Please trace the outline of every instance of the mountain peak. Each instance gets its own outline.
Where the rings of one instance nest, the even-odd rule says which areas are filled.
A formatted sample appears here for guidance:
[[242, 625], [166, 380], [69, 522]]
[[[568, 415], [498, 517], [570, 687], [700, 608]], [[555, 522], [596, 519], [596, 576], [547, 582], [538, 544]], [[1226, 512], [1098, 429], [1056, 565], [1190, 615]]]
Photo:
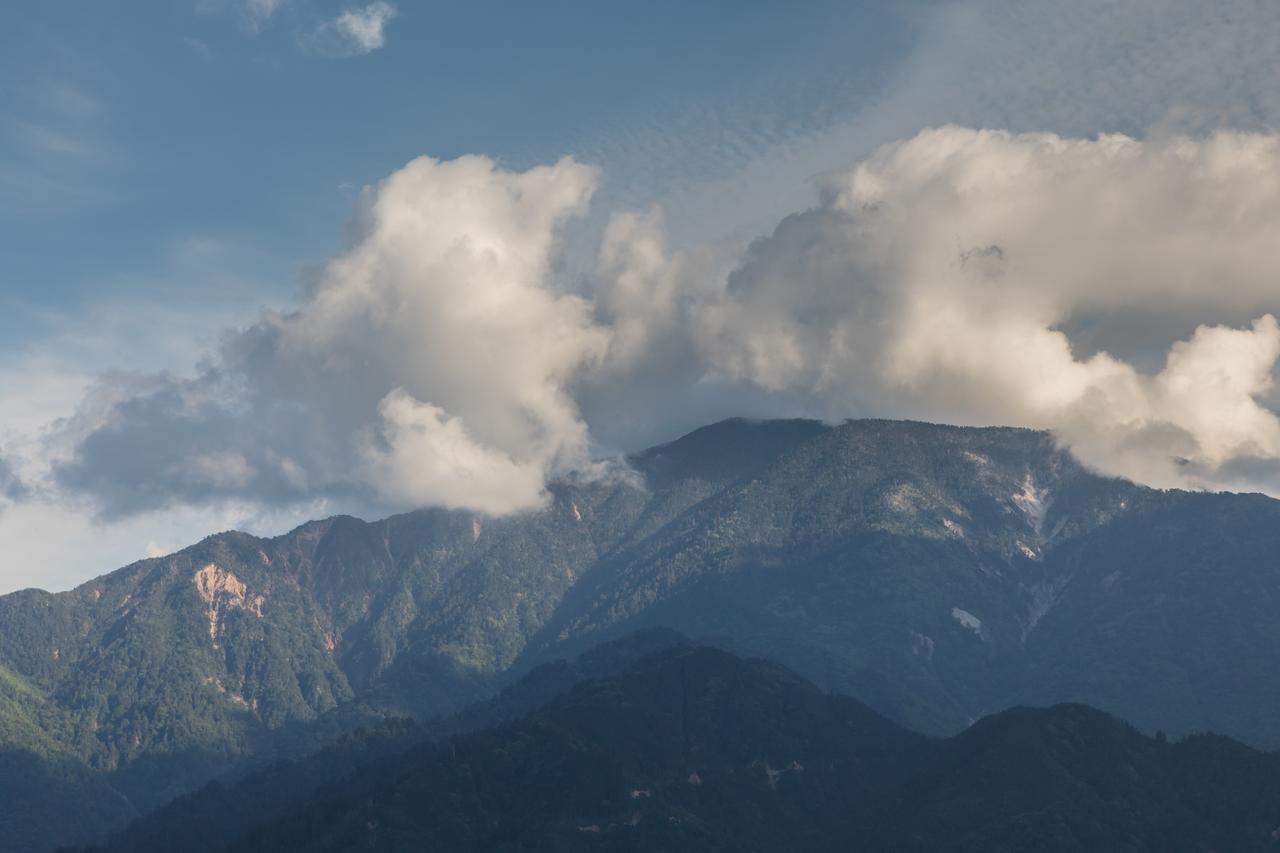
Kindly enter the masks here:
[[630, 458], [631, 464], [644, 475], [651, 488], [663, 488], [680, 479], [699, 478], [718, 481], [730, 477], [742, 478], [750, 476], [772, 463], [782, 454], [809, 439], [831, 429], [819, 421], [799, 419], [791, 420], [754, 420], [743, 418], [731, 418], [695, 430], [667, 443], [639, 452]]
[[[475, 524], [474, 514], [429, 509], [368, 523], [345, 516], [307, 524], [274, 539], [224, 533], [166, 557], [143, 561], [67, 593], [0, 596], [0, 668], [22, 687], [0, 693], [0, 715], [23, 747], [80, 761], [141, 805], [180, 792], [282, 743], [328, 738], [375, 715], [438, 716], [454, 712], [542, 664], [648, 627], [715, 639], [737, 652], [779, 660], [825, 691], [850, 694], [899, 723], [929, 734], [948, 735], [1009, 704], [1087, 701], [1152, 731], [1220, 730], [1264, 745], [1280, 744], [1280, 723], [1271, 714], [1280, 655], [1270, 641], [1280, 584], [1273, 572], [1280, 503], [1258, 497], [1160, 492], [1092, 475], [1038, 431], [885, 421], [734, 421], [716, 424], [634, 457], [648, 488], [627, 480], [559, 484], [547, 508]], [[30, 719], [48, 719], [48, 738], [35, 738]]]

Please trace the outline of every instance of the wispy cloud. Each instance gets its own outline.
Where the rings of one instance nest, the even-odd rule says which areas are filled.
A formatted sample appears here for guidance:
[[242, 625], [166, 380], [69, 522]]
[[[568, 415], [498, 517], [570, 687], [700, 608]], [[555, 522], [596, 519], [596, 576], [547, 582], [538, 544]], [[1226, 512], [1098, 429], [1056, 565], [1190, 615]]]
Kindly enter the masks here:
[[0, 114], [0, 217], [57, 211], [102, 201], [114, 195], [106, 180], [119, 156], [104, 136], [102, 119], [108, 108], [95, 96], [67, 81], [51, 79], [17, 84], [8, 94], [13, 96]]
[[33, 90], [31, 97], [51, 112], [69, 119], [85, 120], [97, 117], [103, 112], [104, 106], [98, 98], [66, 80], [49, 80]]
[[180, 40], [191, 52], [203, 59], [208, 59], [213, 54], [208, 44], [199, 38], [188, 36], [184, 36]]
[[245, 0], [244, 11], [246, 22], [252, 32], [259, 32], [266, 24], [279, 10], [285, 4], [286, 0]]
[[89, 143], [83, 135], [69, 132], [45, 125], [21, 119], [12, 119], [7, 123], [10, 138], [24, 147], [40, 155], [81, 159], [96, 156], [97, 148]]
[[348, 9], [333, 19], [322, 23], [312, 35], [309, 41], [310, 46], [320, 54], [331, 57], [340, 58], [364, 55], [385, 46], [387, 24], [396, 16], [396, 8], [389, 3], [379, 0], [364, 7]]

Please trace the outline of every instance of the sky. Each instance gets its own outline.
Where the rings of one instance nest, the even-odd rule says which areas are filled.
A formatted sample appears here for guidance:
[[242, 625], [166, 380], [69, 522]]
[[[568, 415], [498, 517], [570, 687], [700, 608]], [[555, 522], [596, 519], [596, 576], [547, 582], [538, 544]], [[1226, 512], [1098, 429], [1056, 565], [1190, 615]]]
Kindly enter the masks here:
[[55, 0], [5, 9], [0, 34], [0, 592], [30, 586], [56, 590], [231, 527], [268, 535], [337, 511], [373, 517], [426, 505], [497, 515], [539, 507], [549, 478], [614, 475], [618, 456], [726, 416], [911, 417], [966, 424], [1006, 423], [1048, 429], [1091, 468], [1154, 486], [1280, 492], [1280, 423], [1273, 381], [1280, 350], [1280, 281], [1273, 235], [1280, 232], [1280, 72], [1273, 63], [1280, 9], [1267, 2], [1169, 0], [821, 2], [486, 3], [193, 0], [107, 4]]

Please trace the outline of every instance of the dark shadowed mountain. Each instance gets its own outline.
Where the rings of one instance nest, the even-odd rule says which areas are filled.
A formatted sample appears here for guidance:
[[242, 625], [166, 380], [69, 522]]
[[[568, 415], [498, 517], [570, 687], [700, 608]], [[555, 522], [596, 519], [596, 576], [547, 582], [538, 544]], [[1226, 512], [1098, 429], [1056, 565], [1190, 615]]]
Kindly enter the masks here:
[[[646, 656], [612, 677], [584, 681], [516, 722], [379, 758], [246, 827], [228, 808], [242, 799], [234, 788], [220, 799], [206, 794], [162, 811], [149, 832], [130, 831], [100, 853], [154, 853], [176, 849], [199, 851], [600, 850], [657, 851], [1089, 851], [1269, 851], [1280, 823], [1280, 756], [1260, 753], [1223, 738], [1200, 736], [1175, 744], [1146, 736], [1104, 713], [1079, 705], [1005, 711], [944, 742], [913, 735], [850, 698], [826, 694], [782, 667], [687, 644]], [[220, 816], [236, 829], [209, 846], [206, 827], [217, 827]]]
[[112, 850], [165, 850], [180, 838], [182, 853], [217, 853], [258, 827], [304, 806], [323, 787], [339, 783], [355, 771], [422, 744], [440, 743], [452, 737], [518, 720], [585, 681], [616, 676], [638, 660], [657, 651], [690, 645], [687, 639], [673, 632], [654, 629], [635, 633], [594, 648], [571, 660], [560, 659], [541, 665], [491, 699], [475, 704], [454, 715], [422, 723], [402, 718], [388, 720], [371, 729], [360, 729], [339, 738], [338, 742], [299, 759], [281, 761], [251, 773], [231, 784], [215, 781], [134, 822], [109, 845]]
[[502, 519], [432, 509], [370, 523], [343, 517], [313, 522], [275, 540], [223, 533], [169, 557], [140, 562], [65, 593], [22, 592], [0, 598], [0, 737], [12, 760], [47, 768], [50, 787], [89, 784], [95, 804], [52, 826], [23, 818], [46, 801], [41, 785], [0, 784], [9, 811], [0, 831], [48, 845], [90, 839], [214, 778], [308, 753], [350, 731], [404, 715], [425, 719], [455, 712], [541, 664], [644, 627], [663, 626], [781, 662], [828, 690], [856, 697], [900, 724], [934, 735], [952, 734], [987, 714], [1019, 704], [1088, 702], [1150, 731], [1218, 731], [1267, 748], [1280, 743], [1280, 646], [1272, 641], [1280, 597], [1280, 503], [1260, 496], [1155, 491], [1090, 474], [1040, 432], [860, 420], [832, 427], [806, 421], [727, 421], [631, 458], [635, 476], [554, 483], [545, 509]]

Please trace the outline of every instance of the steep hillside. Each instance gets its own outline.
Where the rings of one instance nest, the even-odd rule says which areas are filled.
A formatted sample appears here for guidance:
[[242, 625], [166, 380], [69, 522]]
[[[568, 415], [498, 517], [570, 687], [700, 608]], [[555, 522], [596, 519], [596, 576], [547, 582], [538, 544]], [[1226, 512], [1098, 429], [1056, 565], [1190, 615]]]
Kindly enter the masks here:
[[1080, 705], [1007, 711], [946, 742], [910, 734], [852, 699], [824, 694], [785, 669], [706, 648], [680, 647], [643, 658], [617, 676], [583, 683], [518, 722], [376, 760], [298, 805], [288, 806], [219, 847], [200, 847], [200, 828], [218, 803], [209, 801], [149, 838], [131, 833], [106, 849], [111, 853], [142, 853], [179, 848], [231, 851], [463, 850], [802, 851], [1159, 851], [1273, 851], [1280, 818], [1280, 756], [1258, 753], [1222, 738], [1200, 737], [1176, 744], [1144, 736], [1110, 716]]
[[426, 723], [397, 719], [341, 737], [338, 742], [301, 759], [281, 761], [251, 773], [233, 784], [213, 782], [137, 820], [110, 842], [110, 850], [169, 850], [180, 837], [183, 853], [216, 853], [262, 824], [302, 807], [322, 788], [338, 783], [358, 769], [382, 762], [420, 744], [439, 743], [448, 738], [521, 719], [586, 680], [614, 677], [642, 658], [657, 651], [690, 645], [688, 639], [668, 631], [642, 631], [597, 647], [574, 659], [553, 661], [538, 667], [491, 699], [474, 704], [455, 715]]

